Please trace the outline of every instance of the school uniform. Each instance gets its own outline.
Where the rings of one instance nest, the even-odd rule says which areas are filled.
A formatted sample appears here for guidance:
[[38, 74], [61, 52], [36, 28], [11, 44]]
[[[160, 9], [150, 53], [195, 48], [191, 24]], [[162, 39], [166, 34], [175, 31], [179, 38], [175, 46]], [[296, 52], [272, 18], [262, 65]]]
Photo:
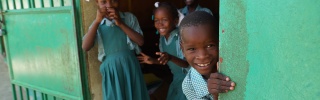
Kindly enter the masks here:
[[[167, 65], [168, 65], [173, 75], [173, 80], [171, 83], [168, 91], [167, 100], [186, 100], [186, 98], [182, 91], [182, 82], [188, 70], [188, 68], [183, 68], [177, 65], [171, 61], [168, 61]], [[160, 36], [159, 44], [159, 48], [161, 52], [166, 52], [171, 55], [181, 59], [185, 59], [184, 58], [179, 42], [180, 42], [179, 30], [177, 29], [176, 29], [171, 32], [169, 38], [168, 36], [168, 41], [164, 36]]]
[[[102, 63], [100, 66], [100, 72], [102, 76], [102, 81], [103, 99], [106, 100], [149, 100], [149, 96], [146, 87], [145, 81], [144, 81], [139, 62], [136, 57], [135, 52], [138, 53], [141, 51], [138, 45], [131, 41], [129, 37], [119, 27], [115, 25], [115, 23], [105, 18], [101, 22], [97, 30], [96, 41], [98, 44], [98, 52], [99, 50], [98, 58]], [[133, 14], [126, 12], [119, 12], [122, 21], [131, 28], [142, 35], [142, 32], [136, 18]]]
[[192, 67], [191, 67], [182, 84], [183, 93], [185, 94], [188, 100], [213, 100], [213, 95], [209, 93], [207, 85], [207, 81], [203, 78], [203, 76]]

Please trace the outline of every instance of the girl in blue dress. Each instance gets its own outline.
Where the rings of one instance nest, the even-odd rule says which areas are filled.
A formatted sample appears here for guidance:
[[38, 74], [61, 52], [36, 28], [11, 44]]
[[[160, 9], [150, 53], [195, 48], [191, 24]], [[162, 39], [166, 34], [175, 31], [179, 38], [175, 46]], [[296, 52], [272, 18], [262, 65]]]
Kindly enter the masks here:
[[117, 10], [119, 4], [119, 0], [96, 0], [98, 7], [96, 18], [90, 27], [88, 32], [84, 38], [83, 42], [82, 47], [85, 51], [89, 51], [93, 46], [95, 42], [98, 43], [99, 59], [102, 63], [100, 66], [100, 71], [103, 79], [102, 80], [103, 100], [149, 100], [149, 96], [147, 91], [145, 82], [143, 78], [139, 62], [136, 57], [135, 52], [138, 53], [140, 52], [139, 46], [143, 45], [143, 38], [141, 29], [136, 18], [133, 14], [126, 12], [121, 12]]
[[161, 52], [156, 52], [156, 56], [157, 55], [161, 56], [157, 59], [151, 58], [151, 57], [143, 53], [138, 58], [140, 61], [140, 63], [153, 64], [159, 64], [163, 65], [167, 64], [169, 67], [173, 75], [173, 80], [171, 84], [170, 85], [167, 95], [167, 100], [186, 100], [186, 98], [182, 91], [182, 82], [185, 77], [187, 72], [188, 64], [184, 59], [184, 58], [181, 48], [180, 50], [179, 38], [180, 40], [179, 29], [175, 26], [177, 25], [179, 21], [179, 17], [177, 9], [172, 5], [168, 3], [162, 2], [164, 3], [155, 4], [159, 6], [155, 9], [154, 14], [154, 24], [159, 33], [160, 33], [159, 48]]

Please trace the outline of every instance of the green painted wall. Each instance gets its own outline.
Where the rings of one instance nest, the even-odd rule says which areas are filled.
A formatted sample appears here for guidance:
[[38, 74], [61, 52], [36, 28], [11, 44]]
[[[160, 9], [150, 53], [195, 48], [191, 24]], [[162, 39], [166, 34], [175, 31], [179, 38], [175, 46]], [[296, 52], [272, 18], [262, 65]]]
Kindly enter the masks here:
[[294, 100], [298, 99], [313, 100], [320, 98], [320, 44], [320, 0], [220, 0], [220, 57], [223, 59], [221, 64], [220, 71], [226, 75], [231, 77], [231, 79], [237, 83], [236, 90], [225, 94], [221, 94], [219, 98], [223, 100], [240, 100], [238, 99], [255, 100], [265, 99], [272, 100]]

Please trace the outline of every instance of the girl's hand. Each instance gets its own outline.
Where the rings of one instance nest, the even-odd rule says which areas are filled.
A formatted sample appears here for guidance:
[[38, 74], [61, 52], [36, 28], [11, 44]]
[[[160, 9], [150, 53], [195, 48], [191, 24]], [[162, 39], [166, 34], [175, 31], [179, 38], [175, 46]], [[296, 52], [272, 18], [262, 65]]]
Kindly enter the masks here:
[[108, 15], [107, 15], [110, 19], [115, 21], [115, 24], [118, 26], [124, 23], [122, 22], [120, 17], [119, 12], [117, 9], [113, 8], [107, 8]]
[[98, 8], [96, 16], [96, 20], [95, 21], [99, 23], [101, 22], [106, 14], [100, 12]]
[[157, 59], [161, 65], [163, 65], [167, 64], [167, 62], [171, 59], [171, 55], [167, 54], [169, 53], [163, 52], [156, 52], [156, 56], [157, 55], [161, 56]]
[[141, 64], [142, 63], [149, 64], [153, 64], [152, 58], [149, 56], [141, 52], [140, 54], [142, 55], [137, 57]]
[[[208, 84], [207, 83], [209, 93], [210, 93], [216, 97], [218, 94], [219, 93], [224, 93], [229, 91], [230, 90], [234, 90], [235, 84], [235, 83], [230, 80], [230, 78], [224, 75], [217, 72], [215, 73], [211, 73], [210, 77], [207, 82]], [[218, 64], [217, 62], [217, 67], [219, 67]]]

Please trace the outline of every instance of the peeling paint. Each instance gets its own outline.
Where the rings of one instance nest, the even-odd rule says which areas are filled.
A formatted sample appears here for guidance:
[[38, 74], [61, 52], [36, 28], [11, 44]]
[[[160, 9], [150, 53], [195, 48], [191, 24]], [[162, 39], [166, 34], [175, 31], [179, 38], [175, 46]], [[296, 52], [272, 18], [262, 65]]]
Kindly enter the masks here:
[[[230, 77], [232, 81], [233, 81], [237, 84], [234, 91], [227, 92], [229, 93], [220, 94], [219, 99], [226, 100], [235, 100], [244, 99], [245, 94], [244, 93], [246, 85], [246, 77], [248, 72], [249, 66], [249, 65], [248, 61], [246, 57], [248, 50], [247, 46], [248, 46], [249, 41], [247, 31], [246, 14], [246, 7], [244, 4], [244, 0], [222, 0], [224, 1], [220, 1], [220, 13], [221, 19], [219, 20], [223, 20], [223, 24], [221, 21], [220, 24], [220, 30], [222, 30], [220, 34], [220, 57], [223, 57], [223, 62], [220, 67], [220, 72]], [[231, 15], [229, 14], [234, 14], [235, 16]], [[224, 30], [228, 30], [227, 32]]]

